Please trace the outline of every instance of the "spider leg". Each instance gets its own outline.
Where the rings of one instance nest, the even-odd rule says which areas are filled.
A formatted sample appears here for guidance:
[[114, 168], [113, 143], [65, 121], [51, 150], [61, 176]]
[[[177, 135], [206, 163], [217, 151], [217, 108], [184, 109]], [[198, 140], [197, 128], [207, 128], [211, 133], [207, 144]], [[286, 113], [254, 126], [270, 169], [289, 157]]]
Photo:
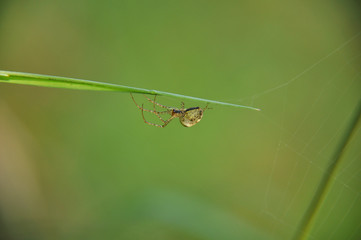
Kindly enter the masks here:
[[156, 111], [145, 109], [137, 104], [134, 99], [133, 95], [130, 93], [131, 97], [133, 101], [139, 109], [143, 111], [144, 109], [144, 111], [156, 114], [156, 113], [157, 112], [157, 114], [164, 114], [169, 112], [167, 111], [158, 112]]
[[[166, 121], [158, 114], [161, 113], [163, 112], [160, 112], [156, 111], [156, 106], [155, 108], [156, 102], [156, 95], [155, 95], [153, 103], [154, 114], [164, 123], [166, 123]], [[171, 115], [170, 109], [169, 108], [167, 112]], [[151, 99], [149, 99], [146, 97], [149, 101]]]
[[168, 109], [172, 109], [172, 107], [170, 107], [160, 104], [156, 102], [156, 96], [158, 95], [155, 95], [154, 100], [152, 100], [145, 95], [144, 96], [146, 99], [154, 104], [158, 105], [160, 107]]
[[209, 103], [207, 103], [206, 107], [202, 110], [205, 111], [206, 109], [210, 109], [212, 108], [208, 108]]
[[185, 102], [181, 102], [181, 109], [184, 109], [185, 104], [183, 103]]
[[155, 124], [156, 123], [151, 123], [146, 120], [144, 116], [143, 105], [142, 106], [142, 115], [143, 119], [146, 124], [158, 127], [163, 128], [168, 125], [169, 122], [175, 118], [176, 117], [172, 116], [167, 120], [165, 122], [162, 118], [161, 120], [165, 123], [163, 125]]

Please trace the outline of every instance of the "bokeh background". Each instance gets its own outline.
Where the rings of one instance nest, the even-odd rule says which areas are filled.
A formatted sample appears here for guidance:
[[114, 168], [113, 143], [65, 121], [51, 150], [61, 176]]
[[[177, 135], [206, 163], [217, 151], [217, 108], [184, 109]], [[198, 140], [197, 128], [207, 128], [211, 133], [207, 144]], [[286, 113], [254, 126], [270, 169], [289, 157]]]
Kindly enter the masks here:
[[[79, 78], [158, 90], [258, 107], [262, 112], [215, 105], [210, 106], [201, 122], [192, 128], [183, 128], [176, 119], [164, 129], [149, 126], [143, 123], [140, 112], [126, 93], [81, 91], [0, 84], [0, 239], [177, 239], [290, 239], [294, 235], [320, 181], [343, 135], [361, 95], [360, 55], [361, 35], [360, 6], [357, 1], [285, 1], [198, 1], [130, 0], [126, 1], [96, 0], [2, 0], [0, 4], [0, 69]], [[309, 239], [361, 239], [361, 166], [360, 159], [361, 133], [359, 125], [332, 180], [332, 185], [310, 232]], [[158, 97], [160, 104], [180, 107], [180, 99]], [[187, 107], [205, 106], [201, 103], [185, 101]], [[135, 95], [137, 102], [147, 104], [143, 95]], [[156, 118], [146, 115], [154, 123]]]

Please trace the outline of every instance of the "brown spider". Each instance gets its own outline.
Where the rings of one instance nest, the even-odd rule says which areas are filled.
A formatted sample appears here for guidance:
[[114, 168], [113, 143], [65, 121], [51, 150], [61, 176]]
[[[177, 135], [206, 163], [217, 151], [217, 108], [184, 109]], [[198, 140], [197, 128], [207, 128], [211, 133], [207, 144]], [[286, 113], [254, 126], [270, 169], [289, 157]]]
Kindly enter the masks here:
[[[168, 123], [174, 119], [175, 118], [179, 118], [181, 124], [185, 127], [189, 127], [193, 126], [199, 122], [202, 118], [203, 116], [203, 112], [207, 109], [208, 105], [208, 103], [204, 109], [203, 109], [199, 107], [194, 107], [185, 109], [183, 104], [185, 103], [181, 102], [181, 109], [165, 106], [160, 104], [156, 102], [156, 96], [155, 94], [154, 100], [152, 100], [145, 96], [147, 100], [153, 103], [153, 110], [143, 109], [143, 103], [140, 107], [135, 101], [132, 94], [130, 93], [131, 96], [134, 102], [138, 108], [142, 111], [142, 115], [143, 119], [146, 124], [154, 126], [163, 128], [168, 125]], [[144, 111], [146, 111], [155, 114], [163, 123], [163, 125], [147, 122], [144, 116]], [[171, 116], [169, 119], [165, 120], [159, 115], [162, 114], [167, 114], [167, 113]], [[167, 109], [168, 110], [162, 111], [157, 111], [155, 105], [158, 105], [159, 107]]]

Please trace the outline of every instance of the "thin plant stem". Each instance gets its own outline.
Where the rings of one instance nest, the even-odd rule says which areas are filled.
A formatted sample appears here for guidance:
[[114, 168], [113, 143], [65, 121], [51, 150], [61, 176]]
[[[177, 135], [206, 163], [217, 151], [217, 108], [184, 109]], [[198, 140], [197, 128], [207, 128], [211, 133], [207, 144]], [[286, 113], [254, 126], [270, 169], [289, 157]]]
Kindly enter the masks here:
[[145, 94], [165, 96], [173, 97], [192, 100], [221, 105], [223, 105], [260, 111], [260, 109], [254, 107], [235, 104], [200, 98], [183, 95], [179, 94], [141, 88], [132, 87], [114, 84], [93, 81], [80, 79], [61, 77], [45, 75], [19, 72], [5, 71], [0, 71], [0, 82], [7, 83], [20, 84], [38, 86], [47, 87], [62, 88], [71, 89], [86, 90], [109, 91], [113, 91]]
[[334, 177], [337, 171], [336, 171], [340, 163], [348, 145], [350, 142], [357, 127], [357, 125], [361, 118], [361, 98], [360, 102], [355, 110], [347, 129], [346, 129], [338, 147], [335, 152], [331, 160], [331, 163], [324, 173], [324, 174], [307, 209], [299, 225], [298, 229], [293, 237], [293, 240], [303, 240], [308, 238], [313, 227], [316, 216], [325, 200], [329, 191], [331, 187], [331, 181]]

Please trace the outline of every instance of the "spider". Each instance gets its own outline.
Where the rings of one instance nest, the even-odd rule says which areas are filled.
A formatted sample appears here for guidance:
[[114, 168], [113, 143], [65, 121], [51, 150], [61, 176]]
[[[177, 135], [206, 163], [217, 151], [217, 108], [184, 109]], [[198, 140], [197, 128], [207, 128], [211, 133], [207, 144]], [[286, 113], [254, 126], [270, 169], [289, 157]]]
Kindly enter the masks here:
[[[153, 103], [153, 110], [143, 109], [143, 103], [141, 107], [136, 103], [132, 94], [130, 93], [131, 96], [134, 102], [138, 108], [142, 111], [142, 115], [143, 119], [146, 124], [162, 128], [166, 127], [174, 118], [179, 118], [181, 124], [185, 127], [191, 127], [198, 123], [202, 118], [203, 117], [203, 113], [208, 107], [208, 103], [205, 108], [195, 107], [185, 109], [183, 104], [185, 103], [181, 102], [181, 108], [177, 108], [165, 106], [160, 104], [156, 102], [156, 96], [155, 94], [154, 100], [152, 100], [144, 95], [145, 98], [152, 103]], [[163, 125], [148, 122], [145, 118], [144, 115], [144, 111], [152, 113], [156, 115], [163, 123]], [[161, 114], [168, 114], [171, 116], [169, 119], [165, 120], [159, 115]], [[157, 106], [155, 105], [168, 110], [162, 111], [157, 111], [155, 106]]]

